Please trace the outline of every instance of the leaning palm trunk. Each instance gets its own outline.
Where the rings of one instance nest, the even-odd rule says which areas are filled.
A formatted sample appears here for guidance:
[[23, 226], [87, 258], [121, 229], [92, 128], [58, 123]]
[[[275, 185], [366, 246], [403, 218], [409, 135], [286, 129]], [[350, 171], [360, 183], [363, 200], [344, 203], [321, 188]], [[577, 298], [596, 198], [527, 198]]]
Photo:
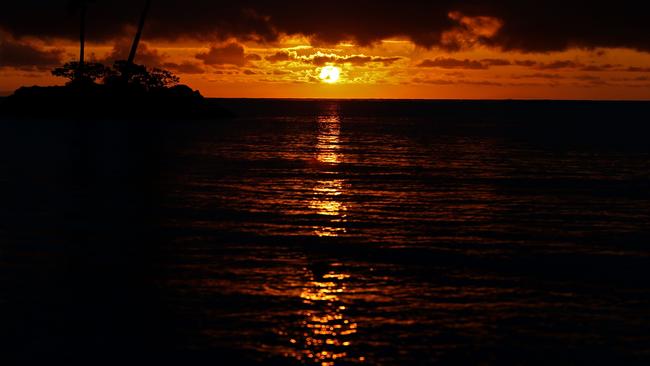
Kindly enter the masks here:
[[85, 21], [87, 9], [87, 5], [85, 1], [80, 2], [80, 50], [79, 63], [76, 78], [79, 79], [83, 78], [84, 73], [85, 53]]
[[135, 36], [130, 52], [127, 62], [128, 67], [129, 66], [133, 65], [136, 56], [137, 50], [142, 34], [147, 15], [151, 4], [151, 0], [146, 0], [144, 9], [141, 15], [136, 35]]

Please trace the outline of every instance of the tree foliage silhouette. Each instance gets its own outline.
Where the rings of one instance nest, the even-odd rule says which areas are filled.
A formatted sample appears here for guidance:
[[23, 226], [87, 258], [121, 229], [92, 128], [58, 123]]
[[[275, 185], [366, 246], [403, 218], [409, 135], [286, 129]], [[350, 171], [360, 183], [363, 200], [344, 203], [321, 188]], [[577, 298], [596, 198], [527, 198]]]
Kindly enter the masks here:
[[137, 87], [147, 91], [151, 91], [173, 86], [179, 83], [179, 77], [169, 71], [156, 68], [147, 68], [145, 65], [131, 64], [127, 61], [116, 61], [110, 73], [106, 77], [104, 81], [106, 85], [127, 85], [133, 87]]
[[110, 70], [101, 63], [85, 63], [81, 66], [80, 62], [72, 61], [73, 62], [68, 62], [62, 66], [56, 68], [51, 71], [52, 75], [69, 79], [69, 83], [80, 79], [79, 78], [80, 73], [83, 73], [83, 80], [94, 82], [103, 79], [110, 74]]

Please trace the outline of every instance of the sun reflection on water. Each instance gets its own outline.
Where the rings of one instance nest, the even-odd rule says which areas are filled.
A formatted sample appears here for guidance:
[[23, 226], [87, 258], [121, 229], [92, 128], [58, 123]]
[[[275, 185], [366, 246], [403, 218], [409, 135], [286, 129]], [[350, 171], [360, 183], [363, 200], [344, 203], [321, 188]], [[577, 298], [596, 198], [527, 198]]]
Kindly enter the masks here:
[[[345, 180], [339, 178], [323, 179], [317, 181], [313, 189], [313, 197], [308, 206], [330, 224], [314, 226], [314, 234], [321, 237], [336, 236], [346, 232], [345, 228], [340, 225], [346, 221], [346, 215], [347, 207], [341, 199], [345, 188]], [[324, 114], [318, 117], [318, 132], [316, 146], [316, 160], [321, 164], [326, 165], [337, 165], [341, 163], [342, 157], [340, 151], [340, 137], [341, 119], [336, 105], [332, 105]], [[332, 174], [332, 171], [324, 171], [328, 174]]]
[[332, 107], [328, 112], [332, 114], [322, 115], [318, 117], [317, 154], [317, 160], [322, 163], [335, 164], [340, 163], [340, 156], [339, 152], [340, 146], [340, 126], [341, 120], [337, 110]]
[[345, 204], [336, 198], [342, 194], [344, 187], [344, 180], [340, 179], [334, 179], [330, 180], [324, 180], [318, 181], [316, 185], [313, 189], [313, 197], [309, 205], [309, 207], [326, 220], [329, 225], [314, 226], [314, 233], [319, 236], [323, 237], [328, 236], [335, 236], [346, 232], [346, 228], [339, 226], [346, 221], [346, 214], [347, 208]]
[[294, 357], [303, 363], [325, 366], [335, 366], [338, 362], [363, 361], [364, 357], [353, 357], [350, 351], [354, 336], [357, 332], [357, 323], [350, 319], [346, 314], [347, 307], [342, 299], [347, 290], [345, 283], [351, 276], [335, 271], [330, 271], [320, 275], [312, 274], [306, 284], [300, 296], [306, 308], [303, 313], [304, 319], [301, 324], [301, 334], [289, 340], [295, 350]]

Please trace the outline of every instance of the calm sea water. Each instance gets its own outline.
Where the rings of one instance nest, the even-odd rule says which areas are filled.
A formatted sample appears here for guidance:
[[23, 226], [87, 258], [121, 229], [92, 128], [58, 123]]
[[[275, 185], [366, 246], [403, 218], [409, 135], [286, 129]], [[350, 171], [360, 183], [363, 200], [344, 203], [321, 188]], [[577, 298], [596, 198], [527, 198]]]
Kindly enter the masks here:
[[57, 360], [83, 364], [136, 361], [184, 364], [372, 365], [647, 364], [650, 360], [650, 150], [643, 118], [625, 112], [649, 107], [637, 104], [446, 102], [256, 101], [220, 101], [240, 116], [234, 120], [211, 122], [171, 122], [3, 121], [0, 125], [0, 185], [3, 201], [0, 211], [0, 303], [3, 319], [2, 356], [18, 362]]

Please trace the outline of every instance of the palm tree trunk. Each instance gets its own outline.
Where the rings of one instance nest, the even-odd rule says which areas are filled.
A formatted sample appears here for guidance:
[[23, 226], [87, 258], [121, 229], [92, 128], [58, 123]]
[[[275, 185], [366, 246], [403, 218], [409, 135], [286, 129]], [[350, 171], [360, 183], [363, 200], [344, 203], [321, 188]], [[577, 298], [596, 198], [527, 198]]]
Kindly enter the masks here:
[[77, 79], [81, 79], [83, 76], [83, 72], [85, 60], [85, 25], [87, 6], [86, 2], [81, 2], [80, 17], [80, 50], [79, 63], [77, 73]]
[[151, 0], [146, 0], [144, 9], [141, 15], [140, 21], [138, 27], [138, 29], [133, 42], [127, 62], [127, 65], [133, 65], [137, 51], [138, 46], [141, 38], [147, 15], [151, 4]]

